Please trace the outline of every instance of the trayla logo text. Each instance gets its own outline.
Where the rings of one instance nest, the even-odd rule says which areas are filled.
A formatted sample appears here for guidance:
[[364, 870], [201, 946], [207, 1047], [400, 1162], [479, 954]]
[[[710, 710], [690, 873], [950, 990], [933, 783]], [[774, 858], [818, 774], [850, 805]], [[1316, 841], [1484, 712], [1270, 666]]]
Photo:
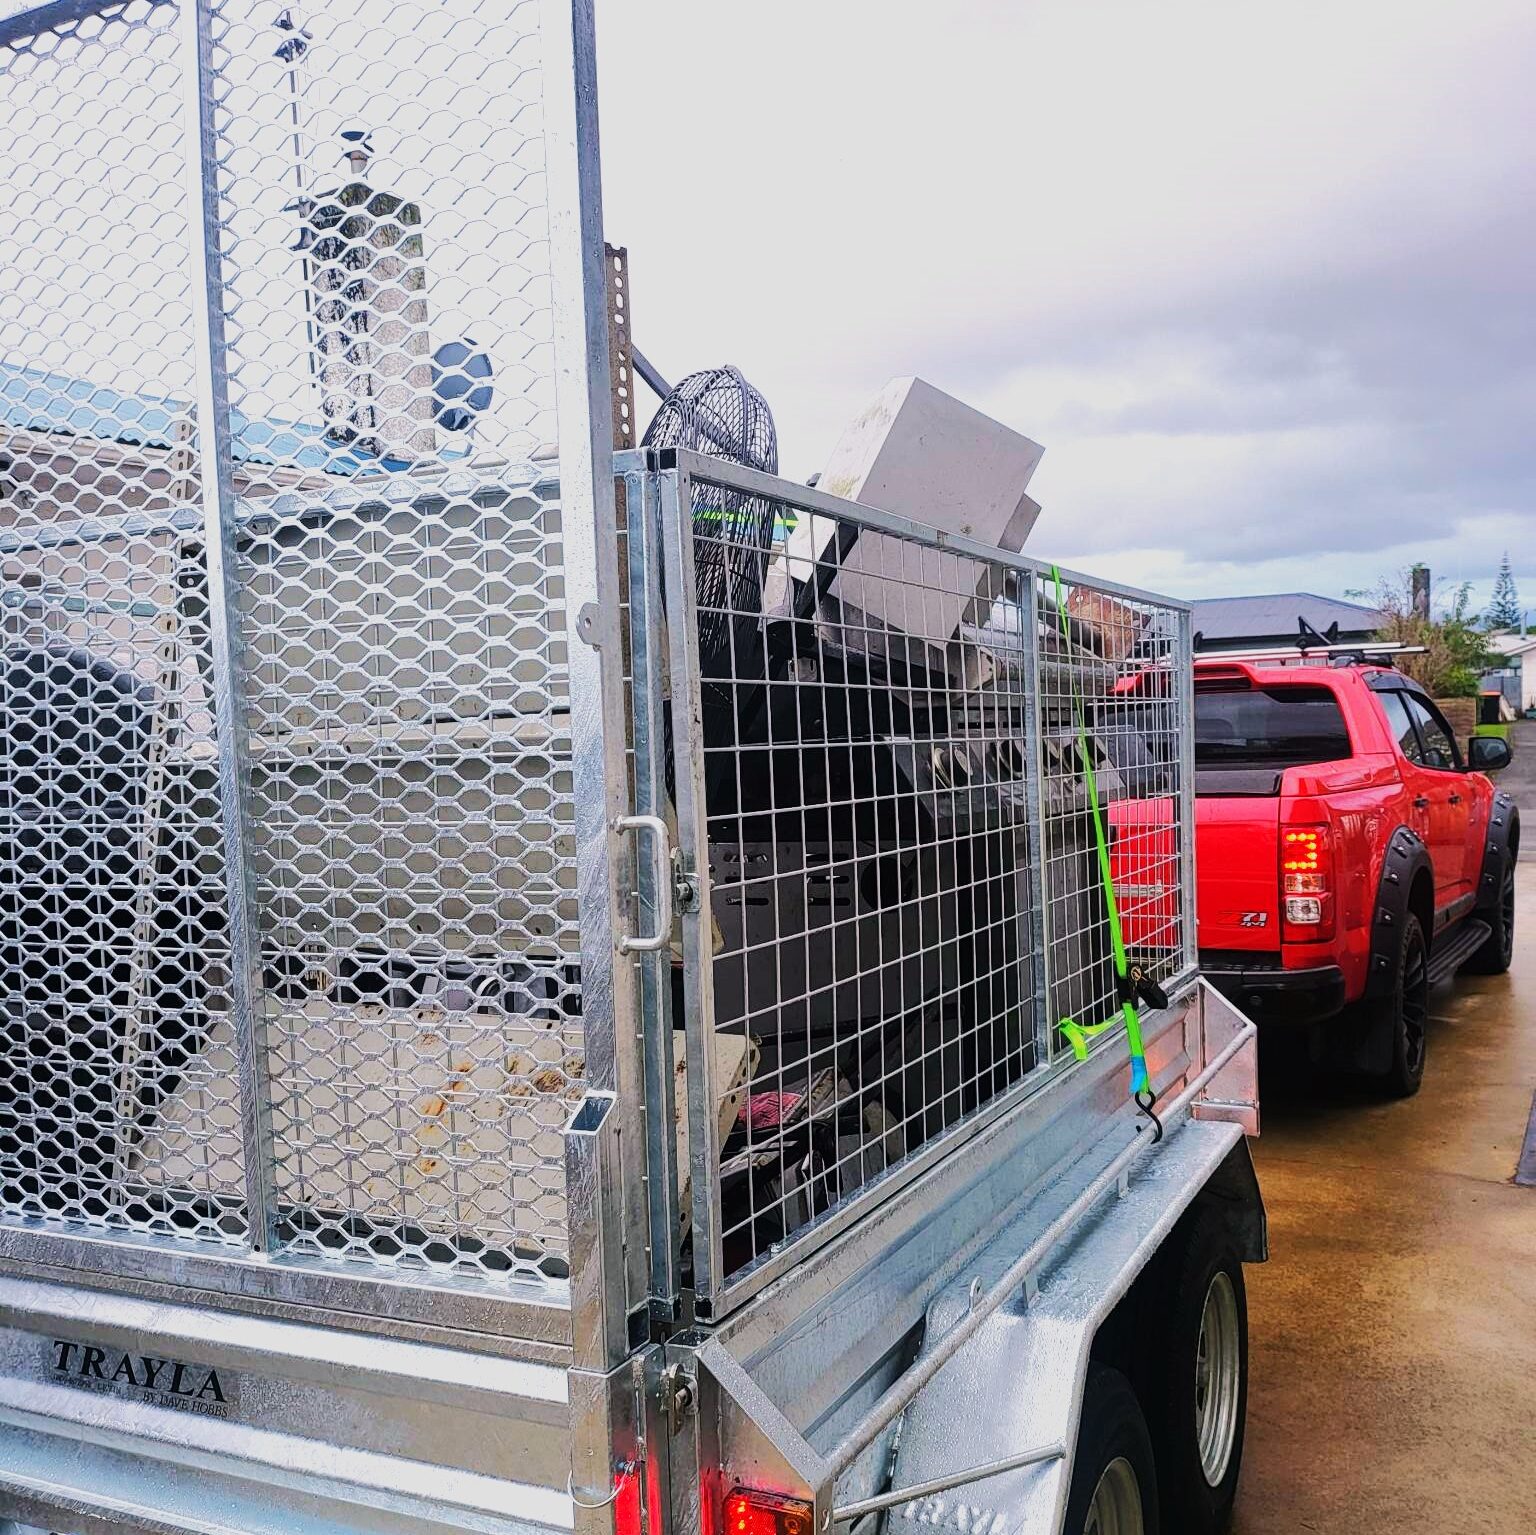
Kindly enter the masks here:
[[99, 1390], [133, 1393], [160, 1405], [225, 1418], [237, 1398], [235, 1378], [210, 1366], [190, 1363], [146, 1353], [132, 1352], [69, 1340], [52, 1339], [47, 1342], [47, 1359], [54, 1378], [67, 1377], [69, 1384]]

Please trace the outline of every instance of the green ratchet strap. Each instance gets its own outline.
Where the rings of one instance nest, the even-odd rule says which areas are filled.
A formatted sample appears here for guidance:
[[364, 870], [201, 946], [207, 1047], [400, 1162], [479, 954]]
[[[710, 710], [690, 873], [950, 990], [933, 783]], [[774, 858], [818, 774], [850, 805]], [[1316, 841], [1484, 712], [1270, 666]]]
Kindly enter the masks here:
[[[1075, 670], [1068, 663], [1071, 679], [1074, 718], [1079, 756], [1087, 789], [1093, 827], [1098, 868], [1106, 903], [1114, 965], [1124, 994], [1130, 974], [1113, 882], [1107, 837], [1087, 735], [1082, 698]], [[1122, 997], [1121, 1014], [1126, 1030], [1132, 1070], [1131, 1091], [1138, 1104], [1144, 1095], [1149, 1101], [1143, 1107], [1149, 1114], [1152, 1101], [1137, 1007], [1128, 995]], [[1097, 1024], [1085, 1025], [1066, 1018], [1058, 1026], [1079, 1060], [1086, 1059], [1089, 1039], [1115, 1026], [1121, 1020], [1113, 1018]], [[1056, 565], [1051, 566], [1058, 623], [1065, 655], [1070, 643], [1060, 570]]]

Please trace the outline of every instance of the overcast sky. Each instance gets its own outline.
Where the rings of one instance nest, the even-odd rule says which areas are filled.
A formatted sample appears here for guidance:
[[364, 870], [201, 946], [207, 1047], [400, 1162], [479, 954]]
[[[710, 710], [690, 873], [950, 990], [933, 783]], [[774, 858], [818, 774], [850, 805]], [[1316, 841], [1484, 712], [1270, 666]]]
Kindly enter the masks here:
[[800, 478], [817, 469], [843, 425], [894, 375], [916, 372], [1045, 444], [1032, 491], [1046, 506], [1029, 547], [1096, 572], [1185, 595], [1364, 587], [1418, 558], [1487, 592], [1501, 552], [1510, 549], [1524, 602], [1536, 609], [1536, 91], [1536, 5], [1530, 0], [1264, 0], [772, 0], [623, 0], [597, 6], [608, 236], [630, 247], [637, 342], [668, 376], [732, 360], [767, 394], [779, 422], [783, 471]]

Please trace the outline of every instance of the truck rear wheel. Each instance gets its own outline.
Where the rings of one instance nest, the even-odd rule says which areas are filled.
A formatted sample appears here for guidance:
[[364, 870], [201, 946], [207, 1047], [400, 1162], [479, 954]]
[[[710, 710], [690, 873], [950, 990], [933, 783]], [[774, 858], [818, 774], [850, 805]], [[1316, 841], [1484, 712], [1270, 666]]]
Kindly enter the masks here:
[[1213, 1210], [1195, 1212], [1184, 1240], [1150, 1297], [1143, 1328], [1147, 1344], [1144, 1374], [1139, 1371], [1158, 1470], [1163, 1524], [1183, 1535], [1215, 1535], [1227, 1527], [1235, 1499], [1244, 1442], [1248, 1378], [1247, 1310], [1242, 1263], [1225, 1221]]
[[1403, 917], [1403, 933], [1391, 990], [1371, 1005], [1367, 1026], [1384, 1036], [1382, 1042], [1387, 1048], [1387, 1065], [1376, 1077], [1381, 1090], [1395, 1098], [1415, 1095], [1421, 1086], [1426, 1060], [1429, 1004], [1428, 952], [1421, 923], [1410, 912]]
[[1064, 1529], [1068, 1535], [1160, 1535], [1155, 1462], [1147, 1425], [1137, 1398], [1125, 1376], [1109, 1366], [1091, 1362], [1088, 1371]]

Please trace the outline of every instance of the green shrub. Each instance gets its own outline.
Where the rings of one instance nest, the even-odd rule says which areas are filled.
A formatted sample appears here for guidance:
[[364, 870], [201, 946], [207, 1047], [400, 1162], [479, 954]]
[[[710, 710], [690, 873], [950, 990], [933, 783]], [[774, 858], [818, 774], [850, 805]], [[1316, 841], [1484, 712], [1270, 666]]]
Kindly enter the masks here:
[[1394, 578], [1384, 578], [1373, 591], [1350, 591], [1349, 597], [1370, 601], [1384, 616], [1376, 637], [1385, 642], [1423, 647], [1424, 654], [1401, 657], [1398, 668], [1422, 684], [1432, 697], [1476, 697], [1482, 672], [1499, 661], [1479, 626], [1479, 615], [1470, 609], [1470, 583], [1459, 583], [1432, 601], [1428, 619], [1413, 611], [1411, 570], [1404, 570]]

